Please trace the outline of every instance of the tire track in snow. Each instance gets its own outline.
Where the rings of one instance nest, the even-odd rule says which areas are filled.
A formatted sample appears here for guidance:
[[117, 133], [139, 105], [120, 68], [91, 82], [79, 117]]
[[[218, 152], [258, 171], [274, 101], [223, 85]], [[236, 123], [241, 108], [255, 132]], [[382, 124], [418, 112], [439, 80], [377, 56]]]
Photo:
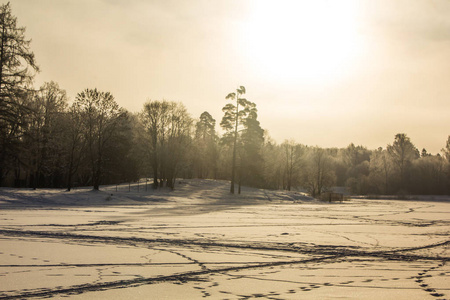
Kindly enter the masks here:
[[0, 295], [0, 299], [20, 299], [36, 297], [50, 297], [63, 294], [67, 295], [74, 294], [80, 294], [86, 292], [103, 290], [126, 287], [134, 287], [146, 284], [151, 284], [163, 282], [178, 281], [185, 282], [198, 280], [198, 276], [234, 271], [236, 271], [286, 265], [313, 263], [333, 259], [340, 257], [339, 255], [330, 256], [310, 259], [278, 262], [271, 262], [260, 264], [253, 264], [242, 266], [230, 267], [215, 269], [210, 269], [197, 271], [193, 271], [165, 276], [137, 278], [128, 280], [121, 280], [109, 282], [103, 282], [71, 286], [66, 288], [42, 290], [22, 293], [15, 295]]
[[75, 234], [60, 232], [32, 231], [8, 230], [2, 229], [0, 234], [11, 236], [24, 236], [41, 237], [61, 239], [83, 240], [90, 242], [124, 243], [135, 246], [134, 243], [153, 244], [167, 244], [180, 246], [185, 245], [194, 245], [204, 247], [222, 247], [246, 249], [293, 252], [300, 253], [326, 255], [360, 256], [383, 257], [392, 259], [405, 260], [423, 259], [434, 260], [446, 260], [449, 258], [443, 257], [432, 257], [420, 255], [404, 254], [398, 254], [401, 252], [413, 251], [433, 248], [450, 244], [450, 239], [440, 242], [421, 246], [413, 247], [400, 248], [392, 250], [372, 251], [356, 250], [360, 247], [330, 245], [326, 245], [299, 246], [290, 244], [279, 244], [275, 245], [267, 243], [259, 243], [247, 244], [237, 243], [235, 244], [210, 241], [171, 239], [164, 239], [160, 238], [154, 239], [131, 237], [101, 236]]
[[36, 297], [47, 297], [62, 294], [77, 294], [85, 292], [150, 284], [161, 282], [174, 281], [181, 281], [183, 282], [197, 280], [198, 276], [250, 269], [263, 268], [276, 266], [311, 263], [348, 257], [377, 257], [392, 260], [408, 261], [420, 259], [435, 260], [445, 263], [448, 258], [440, 258], [417, 255], [405, 254], [401, 254], [401, 252], [412, 251], [432, 248], [450, 244], [450, 240], [422, 246], [397, 249], [385, 251], [365, 251], [350, 249], [349, 247], [327, 246], [316, 245], [303, 247], [282, 245], [264, 244], [231, 244], [208, 241], [162, 239], [128, 238], [109, 236], [80, 235], [67, 233], [32, 231], [0, 230], [0, 234], [11, 236], [22, 236], [77, 240], [95, 243], [130, 244], [135, 246], [153, 244], [167, 244], [181, 246], [186, 245], [193, 245], [203, 247], [221, 247], [258, 250], [265, 251], [284, 251], [316, 255], [321, 255], [321, 257], [315, 257], [308, 259], [285, 261], [279, 261], [263, 263], [247, 263], [243, 266], [229, 266], [224, 268], [210, 269], [205, 269], [164, 276], [138, 278], [127, 280], [122, 280], [107, 282], [98, 282], [61, 288], [25, 292], [14, 295], [0, 295], [0, 299], [18, 299]]

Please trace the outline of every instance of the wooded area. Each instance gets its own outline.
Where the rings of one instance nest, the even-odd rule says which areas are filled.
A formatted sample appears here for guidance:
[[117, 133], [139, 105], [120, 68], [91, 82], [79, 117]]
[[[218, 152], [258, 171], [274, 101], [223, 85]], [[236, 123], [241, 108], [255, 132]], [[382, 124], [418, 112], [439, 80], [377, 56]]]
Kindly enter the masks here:
[[291, 140], [278, 144], [263, 130], [258, 119], [256, 104], [244, 98], [245, 87], [241, 86], [224, 98], [223, 116], [220, 123], [224, 134], [217, 133], [215, 120], [206, 110], [195, 120], [182, 103], [160, 100], [147, 100], [140, 113], [131, 113], [117, 104], [112, 94], [92, 88], [80, 91], [73, 102], [69, 101], [65, 91], [56, 82], [49, 82], [37, 89], [32, 86], [32, 80], [38, 68], [29, 41], [25, 37], [25, 29], [18, 26], [8, 3], [0, 7], [1, 29], [0, 66], [0, 186], [31, 187], [64, 187], [69, 190], [74, 186], [92, 186], [97, 190], [101, 184], [107, 184], [134, 181], [140, 178], [153, 178], [154, 188], [164, 187], [175, 188], [176, 178], [206, 178], [231, 180], [230, 192], [234, 194], [237, 183], [239, 194], [241, 185], [272, 189], [306, 189], [314, 198], [334, 186], [345, 186], [351, 194], [450, 194], [450, 136], [443, 143], [442, 154], [431, 155], [424, 149], [420, 152], [405, 133], [396, 134], [392, 144], [373, 150], [351, 144], [344, 149], [306, 146]]

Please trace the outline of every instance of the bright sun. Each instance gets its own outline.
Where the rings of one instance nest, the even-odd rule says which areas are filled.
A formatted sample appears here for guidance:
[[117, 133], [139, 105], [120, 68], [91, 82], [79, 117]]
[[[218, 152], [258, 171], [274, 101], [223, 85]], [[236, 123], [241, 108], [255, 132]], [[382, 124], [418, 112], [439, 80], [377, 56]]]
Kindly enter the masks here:
[[251, 16], [246, 24], [244, 32], [244, 43], [248, 58], [259, 72], [265, 72], [264, 77], [277, 80], [311, 83], [324, 83], [330, 80], [336, 80], [346, 75], [360, 52], [361, 44], [357, 30], [357, 1], [299, 0], [280, 0], [278, 1], [255, 1]]

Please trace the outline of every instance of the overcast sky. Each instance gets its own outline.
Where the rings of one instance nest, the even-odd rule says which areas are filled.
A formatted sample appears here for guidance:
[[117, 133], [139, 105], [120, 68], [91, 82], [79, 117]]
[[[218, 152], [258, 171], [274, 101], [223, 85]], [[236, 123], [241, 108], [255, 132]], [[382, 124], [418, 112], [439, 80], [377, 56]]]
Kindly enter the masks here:
[[302, 144], [326, 147], [345, 147], [352, 142], [372, 149], [392, 143], [396, 133], [406, 133], [420, 150], [424, 148], [435, 154], [443, 148], [450, 132], [450, 1], [444, 0], [311, 1], [181, 0], [11, 0], [11, 6], [20, 26], [26, 26], [26, 37], [32, 39], [31, 46], [41, 70], [35, 81], [36, 87], [53, 80], [66, 90], [72, 100], [85, 88], [95, 88], [112, 93], [120, 105], [133, 112], [140, 111], [147, 99], [181, 101], [195, 118], [206, 110], [220, 123], [226, 95], [242, 84], [247, 88], [246, 98], [256, 103], [261, 124], [278, 143], [290, 138]]

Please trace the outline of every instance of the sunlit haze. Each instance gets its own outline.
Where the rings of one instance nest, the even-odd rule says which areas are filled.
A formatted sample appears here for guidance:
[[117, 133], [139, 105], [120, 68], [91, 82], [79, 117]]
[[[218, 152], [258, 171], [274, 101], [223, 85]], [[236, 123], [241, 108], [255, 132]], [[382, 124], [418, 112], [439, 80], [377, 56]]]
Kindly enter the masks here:
[[244, 25], [244, 37], [243, 44], [248, 55], [248, 59], [252, 64], [252, 69], [264, 73], [269, 78], [277, 83], [285, 83], [294, 84], [299, 82], [320, 85], [329, 84], [331, 80], [338, 80], [346, 76], [355, 64], [362, 50], [363, 37], [358, 35], [358, 10], [355, 2], [321, 1], [256, 1], [253, 6], [248, 19]]
[[72, 100], [85, 88], [95, 88], [111, 92], [121, 106], [133, 112], [140, 111], [147, 99], [181, 101], [196, 119], [204, 111], [209, 111], [219, 124], [223, 114], [221, 109], [227, 102], [224, 97], [242, 84], [247, 89], [246, 98], [256, 103], [261, 125], [277, 143], [292, 138], [298, 143], [328, 147], [345, 147], [352, 142], [372, 149], [392, 143], [395, 133], [406, 133], [417, 148], [436, 154], [443, 148], [450, 132], [450, 2], [445, 0], [313, 1], [240, 1], [220, 0], [215, 1], [65, 0], [12, 0], [10, 6], [20, 25], [26, 27], [26, 37], [32, 39], [31, 47], [41, 70], [34, 80], [37, 87], [48, 81], [56, 81]]

